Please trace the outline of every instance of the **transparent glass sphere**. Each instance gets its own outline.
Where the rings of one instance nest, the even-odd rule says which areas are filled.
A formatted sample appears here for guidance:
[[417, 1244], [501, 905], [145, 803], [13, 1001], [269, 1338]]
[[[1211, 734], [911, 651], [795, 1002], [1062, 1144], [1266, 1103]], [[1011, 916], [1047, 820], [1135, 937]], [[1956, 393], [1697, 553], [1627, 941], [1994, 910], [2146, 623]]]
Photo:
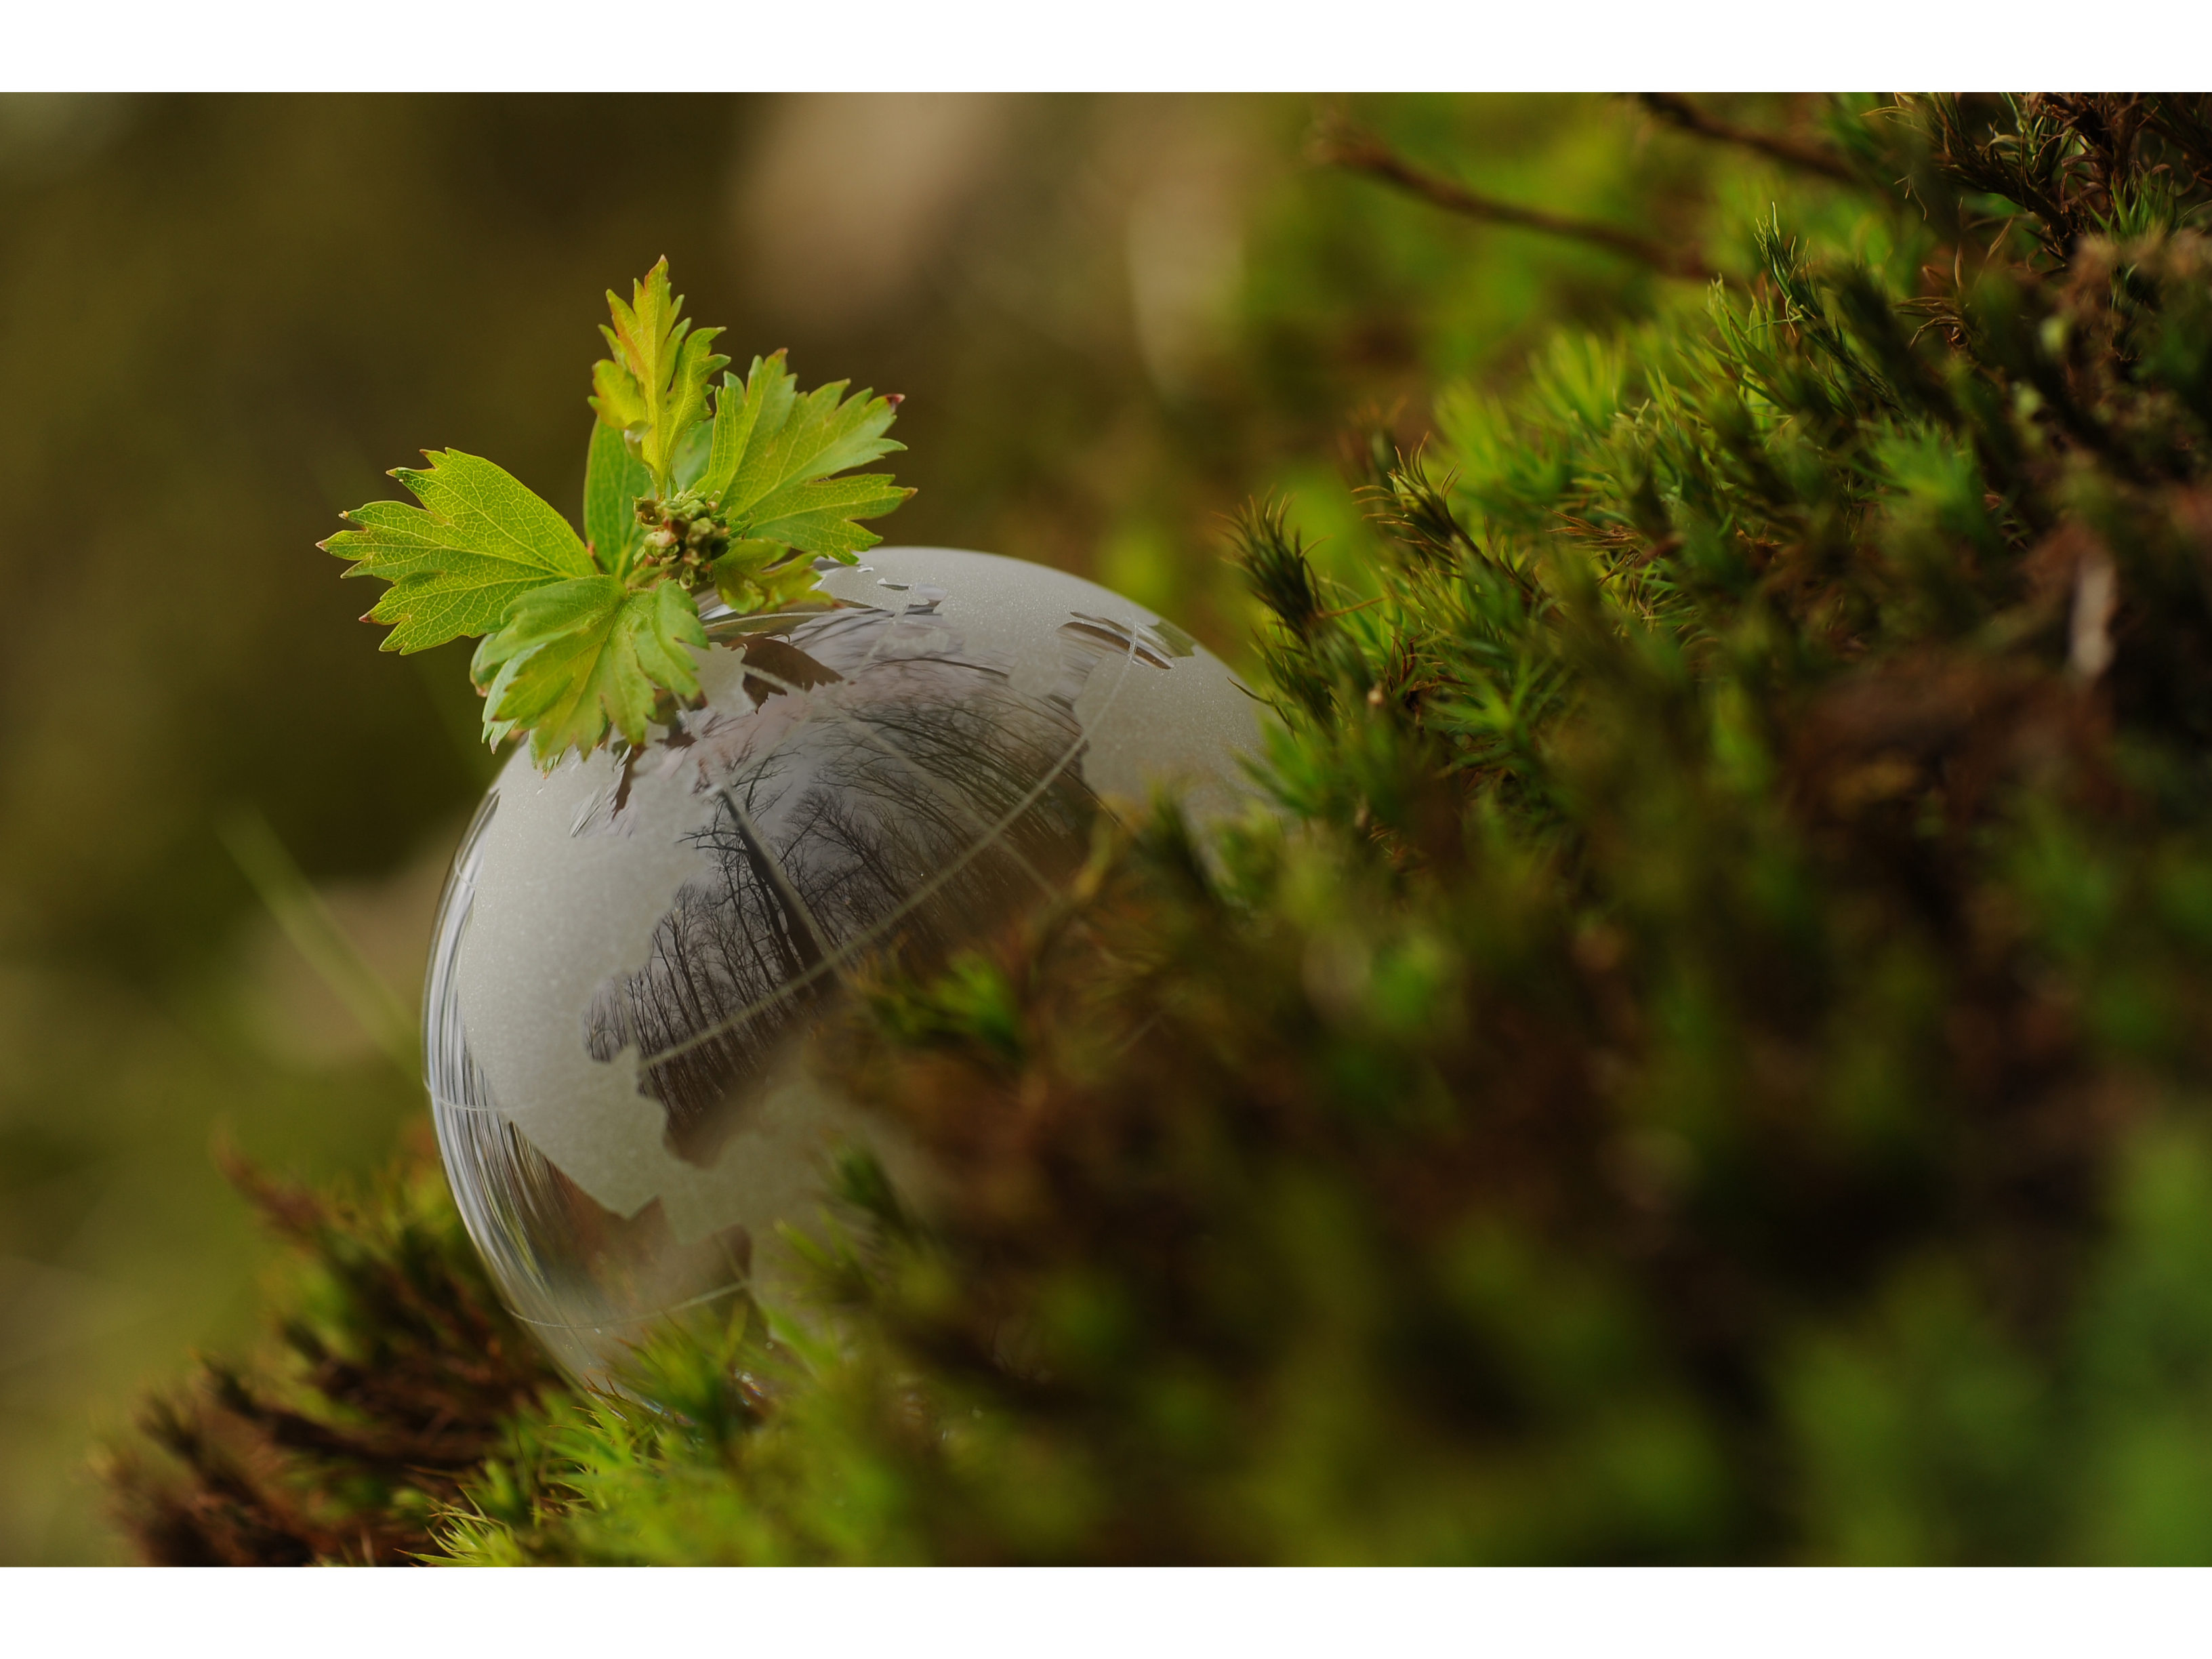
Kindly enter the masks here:
[[436, 922], [426, 1000], [426, 1077], [446, 1169], [467, 1227], [511, 1308], [574, 1378], [597, 1387], [657, 1317], [755, 1289], [772, 1301], [795, 1275], [776, 1224], [813, 1224], [821, 1209], [825, 1155], [842, 1141], [866, 1143], [904, 1186], [926, 1188], [928, 1170], [896, 1133], [809, 1073], [805, 1043], [854, 962], [886, 949], [924, 969], [1060, 887], [1088, 851], [1092, 817], [1172, 787], [1200, 823], [1241, 807], [1237, 753], [1256, 744], [1255, 704], [1221, 665], [1170, 624], [1104, 588], [1039, 566], [968, 550], [882, 547], [820, 582], [846, 608], [785, 618], [707, 617], [717, 645], [701, 659], [706, 704], [627, 765], [605, 750], [542, 775], [519, 752], [489, 792], [456, 857]]

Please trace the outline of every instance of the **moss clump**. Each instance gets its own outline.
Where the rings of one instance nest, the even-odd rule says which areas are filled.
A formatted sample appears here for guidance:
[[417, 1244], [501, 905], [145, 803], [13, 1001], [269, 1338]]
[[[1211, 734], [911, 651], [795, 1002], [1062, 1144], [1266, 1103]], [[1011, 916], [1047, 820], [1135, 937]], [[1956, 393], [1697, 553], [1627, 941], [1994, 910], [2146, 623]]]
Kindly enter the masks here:
[[110, 1449], [102, 1459], [115, 1518], [148, 1561], [181, 1565], [404, 1564], [430, 1546], [428, 1523], [514, 1431], [519, 1417], [558, 1388], [544, 1355], [504, 1313], [481, 1269], [427, 1148], [418, 1148], [404, 1170], [362, 1194], [318, 1193], [283, 1183], [234, 1160], [232, 1180], [291, 1250], [290, 1267], [270, 1297], [277, 1340], [275, 1356], [253, 1369], [204, 1358], [185, 1383], [148, 1398], [139, 1417], [143, 1439]]

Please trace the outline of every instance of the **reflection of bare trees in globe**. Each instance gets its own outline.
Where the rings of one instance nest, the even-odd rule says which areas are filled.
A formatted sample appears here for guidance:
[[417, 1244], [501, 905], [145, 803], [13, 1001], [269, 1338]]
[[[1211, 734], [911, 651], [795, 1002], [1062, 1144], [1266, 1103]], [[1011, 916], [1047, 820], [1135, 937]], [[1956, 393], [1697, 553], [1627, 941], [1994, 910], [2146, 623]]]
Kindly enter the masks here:
[[[934, 620], [870, 611], [828, 617], [748, 659], [769, 680], [747, 679], [757, 709], [712, 711], [687, 733], [700, 789], [714, 793], [714, 817], [693, 836], [711, 868], [686, 884], [656, 930], [647, 965], [604, 984], [588, 1012], [588, 1048], [600, 1060], [636, 1046], [647, 1090], [667, 1107], [671, 1147], [692, 1162], [708, 1163], [741, 1119], [740, 1105], [836, 987], [841, 968], [861, 953], [890, 950], [924, 969], [1066, 876], [1083, 854], [1094, 800], [1076, 763], [1081, 735], [1065, 690], [1035, 697], [1014, 691], [1006, 666], [960, 655], [958, 637]], [[605, 820], [603, 833], [621, 830], [619, 811]]]

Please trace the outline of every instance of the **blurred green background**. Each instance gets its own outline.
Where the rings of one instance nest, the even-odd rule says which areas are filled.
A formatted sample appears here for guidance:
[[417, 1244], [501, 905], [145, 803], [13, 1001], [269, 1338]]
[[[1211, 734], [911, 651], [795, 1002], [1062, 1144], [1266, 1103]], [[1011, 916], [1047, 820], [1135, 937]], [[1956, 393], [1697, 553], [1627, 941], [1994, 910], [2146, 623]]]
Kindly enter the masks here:
[[[461, 647], [402, 660], [356, 620], [374, 595], [314, 548], [345, 507], [398, 491], [383, 471], [447, 445], [492, 457], [565, 507], [579, 496], [601, 296], [666, 253], [696, 319], [727, 326], [732, 355], [788, 346], [799, 374], [904, 392], [899, 476], [922, 493], [884, 527], [895, 540], [972, 545], [1079, 570], [1172, 614], [1232, 659], [1242, 653], [1244, 603], [1218, 556], [1222, 514], [1253, 494], [1291, 493], [1330, 562], [1356, 563], [1361, 532], [1336, 460], [1346, 429], [1372, 414], [1417, 441], [1439, 383], [1509, 379], [1548, 323], [1647, 310], [1659, 278], [1607, 252], [1469, 222], [1305, 160], [1317, 103], [1291, 97], [125, 98], [40, 94], [0, 98], [0, 1562], [120, 1559], [86, 1468], [90, 1445], [190, 1349], [245, 1344], [264, 1246], [215, 1167], [215, 1145], [312, 1176], [380, 1164], [422, 1115], [419, 1091], [361, 987], [336, 992], [242, 871], [271, 832], [318, 896], [289, 902], [295, 930], [320, 906], [411, 1014], [443, 863], [494, 763], [478, 746]], [[1701, 229], [1717, 157], [1614, 99], [1352, 99], [1340, 107], [1414, 156], [1499, 196], [1678, 240]], [[1737, 109], [1784, 122], [1781, 100]]]

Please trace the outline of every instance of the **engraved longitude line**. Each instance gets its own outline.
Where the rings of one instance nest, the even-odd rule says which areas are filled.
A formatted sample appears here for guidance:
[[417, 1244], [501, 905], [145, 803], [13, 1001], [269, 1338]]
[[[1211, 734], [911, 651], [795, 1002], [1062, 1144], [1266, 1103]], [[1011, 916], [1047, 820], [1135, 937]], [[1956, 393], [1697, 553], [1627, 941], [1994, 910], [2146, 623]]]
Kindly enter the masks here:
[[[854, 679], [874, 664], [878, 655], [904, 619], [904, 611], [894, 613], [876, 606], [863, 606], [844, 614], [864, 615], [871, 611], [889, 617], [888, 625], [880, 630], [878, 636], [846, 679]], [[802, 713], [759, 763], [762, 768], [795, 740], [815, 717], [815, 702], [811, 697], [805, 700]], [[740, 672], [766, 680], [773, 679], [790, 690], [790, 685], [775, 676], [759, 673], [747, 659]], [[836, 615], [841, 613], [831, 612], [817, 614]]]
[[521, 1323], [544, 1329], [596, 1333], [612, 1326], [627, 1326], [659, 1319], [735, 1294], [745, 1292], [750, 1287], [750, 1279], [737, 1279], [714, 1289], [653, 1311], [623, 1316], [596, 1322], [574, 1323], [533, 1319], [508, 1306], [504, 1310]]
[[834, 944], [817, 923], [805, 902], [792, 883], [774, 847], [740, 803], [727, 781], [718, 787], [718, 792], [734, 814], [742, 832], [759, 851], [762, 863], [779, 891], [793, 909], [826, 961]]
[[[642, 1059], [640, 1065], [658, 1065], [691, 1051], [786, 998], [823, 974], [836, 969], [877, 941], [936, 892], [1042, 798], [1084, 749], [1084, 740], [1079, 737], [1040, 781], [988, 830], [986, 838], [960, 854], [877, 924], [853, 936], [822, 962], [769, 994], [730, 1014], [677, 1045]], [[1116, 678], [1098, 713], [1101, 718], [1110, 708], [1127, 676], [1129, 658], [1123, 658], [1124, 673]]]
[[[890, 625], [883, 629], [878, 638], [853, 672], [854, 675], [871, 665], [902, 617], [876, 606], [857, 606], [848, 611], [811, 613], [780, 613], [827, 617], [862, 617], [871, 613], [890, 617]], [[800, 716], [759, 762], [764, 769], [768, 762], [787, 747], [813, 719], [814, 708], [809, 699]], [[740, 646], [733, 642], [724, 648], [740, 650], [743, 676], [767, 678], [745, 660]], [[789, 631], [795, 635], [799, 630], [795, 628]]]
[[[987, 839], [992, 835], [988, 825], [965, 797], [908, 755], [884, 739], [866, 720], [848, 715], [846, 723], [879, 752], [896, 762], [917, 778], [942, 801], [967, 820], [971, 829]], [[1048, 897], [1057, 896], [1059, 890], [1008, 840], [1002, 848]], [[769, 672], [750, 669], [747, 672], [790, 694], [804, 689]], [[1078, 747], [1085, 740], [1079, 734]]]
[[[890, 618], [863, 657], [844, 679], [855, 680], [875, 663], [881, 650], [890, 641], [911, 609], [909, 605], [895, 613], [879, 606], [854, 607], [855, 615], [874, 611]], [[819, 949], [826, 954], [831, 951], [830, 943], [794, 891], [788, 886], [779, 862], [769, 855], [768, 843], [756, 834], [755, 838], [775, 873], [778, 886], [798, 908]], [[860, 732], [862, 738], [923, 778], [927, 786], [939, 790], [939, 782], [897, 750], [884, 743], [865, 722], [849, 717], [842, 723]], [[800, 686], [769, 671], [754, 666], [748, 659], [742, 672], [775, 687], [787, 694], [801, 696], [811, 688]], [[804, 712], [762, 763], [793, 742], [814, 719], [815, 708], [812, 698], [805, 696]], [[1006, 849], [1048, 896], [1057, 890], [1010, 844]], [[971, 827], [988, 840], [994, 833], [982, 819], [956, 800], [953, 804], [969, 818]], [[644, 1060], [641, 1064], [657, 1064], [662, 1060], [689, 1050], [687, 1044]], [[790, 990], [813, 975], [807, 975], [781, 988]], [[908, 912], [903, 908], [894, 912], [890, 919], [895, 921]], [[730, 799], [726, 783], [720, 789], [726, 799]], [[911, 592], [910, 585], [896, 591]], [[734, 799], [730, 799], [733, 811], [737, 810]], [[740, 823], [748, 823], [740, 812]], [[1083, 741], [1079, 734], [1077, 746]], [[842, 973], [842, 962], [836, 969]], [[768, 1000], [775, 1000], [775, 994]]]
[[[767, 617], [747, 617], [738, 619], [747, 622], [796, 617], [802, 622], [818, 617], [845, 616], [858, 617], [873, 613], [889, 617], [889, 623], [850, 673], [841, 678], [853, 680], [875, 663], [880, 652], [890, 641], [915, 608], [908, 605], [894, 612], [883, 606], [854, 605], [842, 611], [772, 613]], [[775, 684], [787, 692], [803, 692], [809, 688], [796, 686], [775, 674], [754, 666], [748, 659], [743, 670], [744, 674]], [[814, 717], [811, 699], [805, 710], [763, 763], [793, 740]], [[765, 633], [770, 630], [745, 630], [742, 637], [750, 637], [753, 631]], [[896, 591], [910, 592], [912, 585], [902, 585]]]
[[[787, 993], [818, 977], [817, 969], [826, 965], [842, 973], [842, 959], [835, 955], [833, 945], [791, 884], [773, 848], [739, 805], [726, 781], [717, 790], [736, 815], [742, 832], [752, 840], [778, 890], [796, 909], [821, 957], [821, 961], [751, 1006], [747, 1012], [774, 1004]], [[873, 613], [889, 620], [848, 678], [854, 678], [871, 665], [904, 617], [902, 613], [869, 605], [842, 612], [789, 613], [859, 617]], [[813, 722], [817, 709], [813, 697], [800, 696], [801, 714], [760, 760], [754, 769], [757, 777]], [[731, 1029], [726, 1019], [682, 1044], [640, 1060], [641, 1069], [687, 1053], [707, 1036]], [[738, 646], [728, 647], [740, 649], [742, 674], [773, 682], [788, 692], [804, 692], [780, 677], [755, 669]], [[795, 635], [800, 629], [796, 626], [787, 631]]]

